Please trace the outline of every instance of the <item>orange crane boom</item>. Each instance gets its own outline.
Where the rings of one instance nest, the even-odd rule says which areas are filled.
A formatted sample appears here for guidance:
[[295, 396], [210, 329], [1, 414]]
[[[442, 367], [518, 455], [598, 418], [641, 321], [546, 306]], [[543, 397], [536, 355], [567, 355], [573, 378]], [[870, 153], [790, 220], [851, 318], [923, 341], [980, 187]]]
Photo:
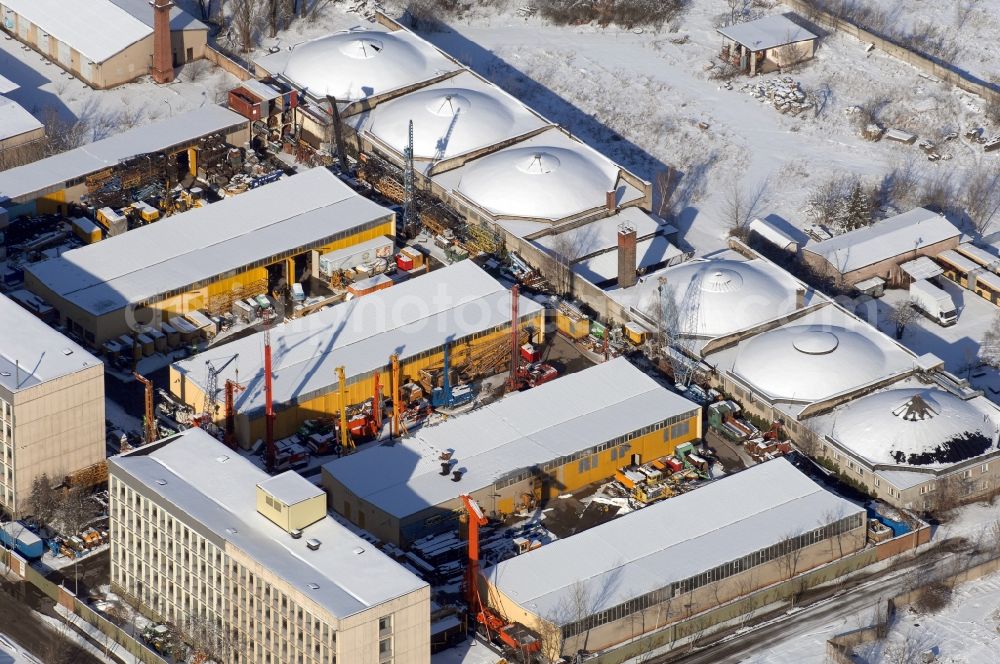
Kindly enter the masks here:
[[265, 412], [266, 428], [265, 440], [266, 448], [266, 463], [268, 470], [273, 470], [276, 464], [276, 452], [274, 436], [274, 421], [275, 417], [273, 406], [272, 362], [270, 336], [270, 315], [265, 313], [263, 324], [264, 328], [264, 357], [265, 391], [266, 408]]
[[347, 406], [346, 402], [347, 398], [345, 370], [343, 366], [335, 368], [338, 379], [339, 389], [339, 411], [340, 443], [344, 452], [355, 447], [348, 425], [347, 410]]
[[470, 612], [476, 615], [481, 611], [481, 603], [478, 590], [479, 566], [479, 528], [485, 526], [488, 522], [477, 502], [467, 493], [460, 496], [468, 515], [468, 563], [466, 573], [466, 588], [468, 605]]
[[235, 396], [237, 392], [243, 391], [246, 387], [233, 380], [227, 380], [225, 384], [225, 428], [224, 441], [226, 445], [233, 449], [236, 449], [235, 430]]
[[513, 391], [518, 389], [520, 381], [519, 372], [520, 366], [519, 357], [520, 337], [519, 339], [518, 321], [519, 287], [516, 283], [511, 290], [511, 344], [510, 373], [508, 381], [508, 390]]

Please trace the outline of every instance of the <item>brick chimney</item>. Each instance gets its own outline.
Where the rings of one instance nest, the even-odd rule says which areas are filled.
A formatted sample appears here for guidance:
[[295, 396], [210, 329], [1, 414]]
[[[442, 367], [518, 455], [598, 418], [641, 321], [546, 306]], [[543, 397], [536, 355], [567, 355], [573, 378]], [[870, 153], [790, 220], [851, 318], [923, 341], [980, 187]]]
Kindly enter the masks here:
[[621, 224], [618, 230], [618, 288], [625, 288], [633, 286], [637, 283], [637, 265], [636, 261], [637, 249], [637, 236], [636, 229], [626, 224]]
[[615, 190], [611, 190], [606, 193], [606, 201], [605, 206], [607, 211], [609, 215], [614, 214], [617, 210], [617, 193]]
[[153, 59], [151, 73], [155, 81], [160, 84], [168, 83], [174, 80], [174, 75], [171, 36], [170, 21], [170, 10], [174, 5], [172, 0], [150, 0], [154, 13]]

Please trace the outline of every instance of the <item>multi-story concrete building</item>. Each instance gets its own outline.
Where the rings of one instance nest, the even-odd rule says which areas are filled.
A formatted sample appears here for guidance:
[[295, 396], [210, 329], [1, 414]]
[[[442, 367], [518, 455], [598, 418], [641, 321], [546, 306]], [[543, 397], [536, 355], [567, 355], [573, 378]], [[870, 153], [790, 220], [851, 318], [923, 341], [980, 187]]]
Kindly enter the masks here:
[[34, 479], [45, 474], [56, 484], [76, 471], [102, 463], [105, 458], [103, 363], [85, 350], [49, 327], [5, 296], [0, 296], [0, 389], [0, 508], [15, 515], [24, 513]]
[[219, 661], [270, 664], [427, 664], [430, 660], [430, 602], [428, 585], [326, 514], [324, 492], [292, 471], [271, 477], [200, 429], [192, 429], [109, 460], [111, 525], [111, 578], [113, 587], [151, 616], [185, 627], [194, 623], [217, 627], [215, 656]]

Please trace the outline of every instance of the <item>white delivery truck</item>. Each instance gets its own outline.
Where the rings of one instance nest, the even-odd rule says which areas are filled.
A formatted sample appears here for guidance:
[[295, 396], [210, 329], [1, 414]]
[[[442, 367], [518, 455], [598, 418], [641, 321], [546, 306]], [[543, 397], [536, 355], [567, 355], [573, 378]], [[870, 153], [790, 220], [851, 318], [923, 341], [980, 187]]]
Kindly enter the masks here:
[[942, 326], [949, 326], [956, 323], [958, 317], [955, 304], [951, 296], [945, 291], [925, 279], [919, 279], [910, 284], [910, 294], [911, 300], [918, 309]]

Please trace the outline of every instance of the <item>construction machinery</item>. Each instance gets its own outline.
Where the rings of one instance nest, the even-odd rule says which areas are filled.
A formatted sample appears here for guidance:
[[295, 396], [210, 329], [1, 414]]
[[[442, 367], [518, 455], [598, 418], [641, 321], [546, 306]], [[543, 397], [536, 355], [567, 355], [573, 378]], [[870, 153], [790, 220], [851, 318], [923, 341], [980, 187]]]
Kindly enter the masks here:
[[399, 361], [399, 355], [394, 353], [390, 357], [391, 369], [391, 392], [392, 408], [391, 437], [398, 437], [402, 435], [405, 430], [402, 419], [400, 385], [401, 381]]
[[523, 343], [519, 326], [519, 287], [516, 283], [511, 290], [511, 333], [509, 341], [509, 373], [507, 385], [509, 391], [517, 391], [531, 388], [554, 379], [558, 376], [558, 371], [551, 365], [540, 362], [534, 362], [524, 363], [521, 354]]
[[468, 559], [464, 583], [467, 603], [470, 614], [485, 629], [487, 637], [492, 641], [495, 639], [521, 656], [530, 659], [541, 650], [542, 640], [524, 625], [506, 620], [482, 602], [479, 590], [479, 529], [487, 524], [488, 520], [475, 500], [468, 493], [460, 496], [466, 510], [468, 522]]
[[431, 394], [431, 405], [435, 408], [455, 408], [472, 402], [474, 395], [470, 385], [465, 384], [452, 387], [452, 374], [453, 370], [450, 352], [450, 342], [446, 341], [443, 348], [443, 366], [441, 372], [440, 386], [433, 371], [421, 370], [421, 382], [426, 390]]
[[133, 376], [144, 386], [144, 437], [146, 445], [153, 442], [158, 438], [158, 430], [155, 416], [153, 396], [153, 382], [137, 372], [133, 372]]
[[342, 366], [336, 368], [336, 373], [338, 378], [339, 392], [339, 425], [340, 445], [344, 451], [353, 450], [355, 447], [351, 434], [347, 414], [347, 406], [346, 402], [347, 398], [345, 370]]

